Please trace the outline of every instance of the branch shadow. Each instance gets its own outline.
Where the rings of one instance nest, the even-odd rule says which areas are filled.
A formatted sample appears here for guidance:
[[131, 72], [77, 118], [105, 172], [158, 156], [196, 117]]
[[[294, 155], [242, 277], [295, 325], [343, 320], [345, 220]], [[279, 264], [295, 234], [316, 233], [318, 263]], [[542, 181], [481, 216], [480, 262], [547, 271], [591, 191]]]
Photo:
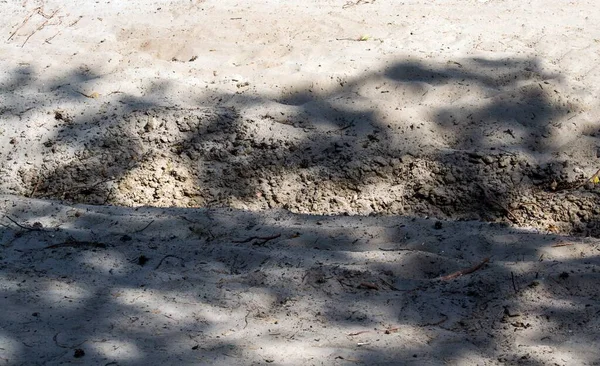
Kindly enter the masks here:
[[[596, 313], [600, 310], [595, 292], [599, 262], [589, 241], [576, 247], [552, 247], [559, 237], [512, 229], [502, 225], [448, 221], [440, 228], [434, 220], [406, 217], [347, 217], [299, 215], [277, 210], [261, 213], [223, 209], [179, 209], [64, 206], [56, 202], [4, 197], [9, 213], [24, 225], [36, 225], [42, 231], [3, 230], [3, 270], [3, 345], [10, 359], [35, 364], [71, 362], [77, 349], [84, 350], [86, 362], [102, 363], [185, 362], [244, 364], [249, 362], [308, 363], [350, 360], [371, 364], [405, 363], [410, 364], [495, 360], [506, 363], [546, 364], [558, 353], [591, 364], [598, 361], [599, 354], [573, 354], [576, 343], [598, 341]], [[439, 278], [480, 262], [483, 256], [493, 256], [490, 264], [450, 282]], [[246, 241], [245, 237], [276, 237], [268, 242]], [[519, 350], [503, 347], [504, 343], [521, 345]], [[536, 347], [553, 352], [535, 352]], [[586, 252], [585, 259], [573, 254]]]
[[[597, 196], [593, 188], [578, 187], [586, 175], [575, 173], [553, 154], [559, 149], [549, 138], [579, 109], [552, 89], [559, 76], [544, 73], [535, 59], [494, 60], [470, 59], [441, 65], [407, 59], [321, 92], [315, 87], [274, 98], [270, 96], [220, 95], [216, 105], [200, 100], [194, 109], [160, 105], [170, 84], [156, 83], [143, 97], [120, 93], [80, 114], [38, 101], [47, 110], [46, 123], [57, 126], [42, 141], [41, 153], [55, 157], [22, 172], [21, 195], [89, 204], [208, 207], [215, 210], [123, 208], [75, 206], [80, 216], [55, 203], [17, 202], [5, 212], [24, 221], [59, 228], [54, 232], [2, 229], [6, 259], [4, 263], [3, 338], [14, 352], [11, 359], [48, 363], [71, 360], [79, 347], [95, 362], [199, 362], [243, 364], [249, 359], [285, 363], [284, 355], [299, 341], [306, 346], [313, 331], [306, 327], [287, 333], [297, 318], [339, 330], [339, 340], [321, 341], [304, 356], [291, 354], [307, 363], [324, 356], [331, 363], [347, 359], [371, 364], [439, 362], [443, 359], [493, 359], [508, 363], [546, 364], [547, 357], [538, 353], [503, 354], [502, 343], [517, 340], [526, 347], [542, 346], [568, 353], [560, 344], [597, 341], [597, 299], [592, 295], [599, 257], [561, 257], [547, 248], [560, 237], [484, 224], [445, 222], [442, 232], [426, 216], [530, 225], [542, 219], [566, 233], [598, 235]], [[6, 102], [2, 113], [27, 113], [19, 96], [39, 88], [35, 69], [18, 68], [0, 91]], [[67, 102], [94, 102], [81, 93], [83, 83], [102, 76], [78, 69], [42, 86]], [[398, 96], [399, 109], [415, 101], [428, 115], [419, 122], [397, 113], [386, 120], [374, 95], [381, 95], [385, 103]], [[439, 277], [472, 265], [493, 254], [489, 268], [452, 282], [439, 281]], [[401, 215], [376, 218], [296, 215], [282, 211], [260, 214], [248, 211], [268, 208], [315, 214]], [[240, 243], [239, 233], [282, 236], [263, 246]], [[394, 340], [396, 323], [404, 340], [412, 335], [416, 341], [398, 348]], [[445, 104], [434, 104], [449, 86], [457, 97]], [[143, 228], [149, 218], [156, 221], [146, 230], [131, 233], [125, 224]], [[547, 333], [570, 326], [577, 336]], [[383, 352], [376, 346], [359, 348], [355, 343], [380, 342]], [[79, 248], [82, 243], [103, 243], [106, 247]], [[591, 363], [600, 361], [598, 355], [580, 356]], [[230, 329], [226, 317], [236, 318], [236, 329]], [[255, 330], [262, 336], [246, 347]], [[435, 137], [443, 136], [448, 145], [440, 147]], [[50, 245], [68, 243], [63, 247], [43, 249]], [[439, 332], [438, 339], [429, 339], [430, 332]], [[540, 255], [557, 258], [539, 262]], [[368, 332], [351, 335], [357, 328]], [[390, 311], [390, 301], [399, 305]]]

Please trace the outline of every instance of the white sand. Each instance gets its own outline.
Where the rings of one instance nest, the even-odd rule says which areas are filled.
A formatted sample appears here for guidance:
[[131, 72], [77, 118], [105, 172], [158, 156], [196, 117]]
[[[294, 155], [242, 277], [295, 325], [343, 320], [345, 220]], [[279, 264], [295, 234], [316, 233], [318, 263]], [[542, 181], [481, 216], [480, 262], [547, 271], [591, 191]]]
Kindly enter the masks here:
[[[600, 365], [598, 239], [552, 235], [555, 231], [598, 235], [597, 186], [550, 193], [540, 188], [553, 181], [576, 183], [597, 171], [600, 130], [600, 12], [594, 1], [337, 1], [141, 1], [0, 1], [0, 185], [2, 217], [0, 256], [0, 365], [99, 364], [103, 365], [156, 364], [290, 365], [347, 364], [481, 365], [486, 364]], [[439, 279], [489, 258], [489, 263], [455, 280]], [[460, 218], [512, 222], [455, 221]], [[141, 205], [181, 208], [134, 208]]]

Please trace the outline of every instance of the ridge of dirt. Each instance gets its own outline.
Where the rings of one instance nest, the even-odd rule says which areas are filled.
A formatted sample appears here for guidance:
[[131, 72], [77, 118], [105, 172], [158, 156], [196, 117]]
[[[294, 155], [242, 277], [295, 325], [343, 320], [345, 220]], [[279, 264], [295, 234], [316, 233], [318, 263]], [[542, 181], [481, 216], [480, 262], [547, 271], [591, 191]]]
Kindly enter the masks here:
[[[600, 225], [593, 218], [600, 213], [598, 195], [600, 191], [579, 168], [567, 159], [541, 165], [522, 153], [501, 149], [482, 151], [445, 151], [439, 154], [424, 152], [420, 155], [395, 150], [389, 134], [376, 129], [361, 137], [354, 127], [315, 134], [306, 120], [276, 118], [268, 114], [257, 120], [241, 117], [235, 108], [157, 108], [143, 111], [135, 111], [120, 117], [101, 117], [90, 124], [106, 126], [105, 135], [87, 140], [71, 159], [59, 149], [61, 141], [50, 139], [44, 142], [45, 149], [43, 165], [20, 169], [15, 193], [27, 196], [66, 200], [76, 203], [140, 206], [227, 207], [255, 210], [281, 207], [297, 213], [345, 215], [414, 215], [453, 219], [511, 222], [518, 225], [534, 227], [547, 232], [600, 236]], [[64, 124], [63, 131], [72, 128], [68, 112], [61, 111], [48, 116]], [[258, 132], [265, 126], [271, 133], [265, 137]], [[308, 139], [297, 137], [308, 134]]]

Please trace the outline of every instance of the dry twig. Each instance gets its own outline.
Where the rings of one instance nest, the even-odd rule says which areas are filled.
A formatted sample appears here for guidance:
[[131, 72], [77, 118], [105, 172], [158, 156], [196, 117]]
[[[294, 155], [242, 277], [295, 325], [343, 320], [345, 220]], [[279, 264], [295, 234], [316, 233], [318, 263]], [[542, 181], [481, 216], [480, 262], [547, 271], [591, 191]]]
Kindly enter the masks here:
[[155, 220], [151, 220], [148, 224], [141, 229], [134, 232], [134, 233], [138, 233], [142, 232], [150, 226], [154, 221]]
[[38, 225], [32, 226], [27, 226], [20, 224], [10, 217], [6, 215], [4, 215], [7, 219], [20, 228], [29, 231], [42, 231], [43, 229], [43, 227], [37, 223], [36, 224]]
[[170, 254], [163, 257], [155, 268], [155, 270], [159, 268], [162, 264], [164, 260], [170, 257], [178, 259], [183, 263], [181, 263], [182, 267], [185, 267], [184, 260], [184, 259], [180, 257], [175, 255], [170, 255]]
[[97, 242], [80, 241], [74, 240], [68, 240], [68, 241], [61, 243], [51, 245], [43, 248], [44, 249], [54, 249], [70, 247], [77, 248], [83, 248], [87, 247], [96, 248], [101, 248], [103, 249], [107, 247], [107, 245], [103, 243]]
[[379, 333], [390, 334], [394, 333], [400, 330], [400, 328], [398, 327], [388, 327], [390, 328], [383, 329], [379, 329], [375, 328], [374, 330], [367, 330], [355, 332], [347, 334], [347, 336], [355, 336], [367, 333], [375, 332]]
[[440, 280], [446, 281], [454, 279], [462, 276], [468, 274], [472, 273], [476, 271], [485, 265], [491, 259], [487, 256], [484, 260], [477, 264], [471, 267], [457, 271], [448, 275], [441, 277], [440, 276]]
[[82, 345], [88, 341], [86, 340], [85, 340], [77, 344], [70, 346], [65, 344], [61, 344], [57, 339], [60, 332], [58, 332], [53, 336], [53, 340], [58, 347], [63, 348], [70, 349], [78, 347]]
[[574, 245], [574, 243], [562, 242], [560, 243], [558, 243], [551, 246], [552, 247], [559, 247], [570, 246]]
[[29, 198], [33, 198], [38, 189], [40, 185], [42, 180], [40, 176], [38, 174], [38, 177], [36, 183], [29, 196]]
[[365, 331], [361, 331], [352, 333], [349, 333], [348, 336], [355, 336], [366, 333], [367, 333], [371, 332], [366, 330]]
[[248, 238], [243, 240], [234, 240], [231, 242], [236, 243], [247, 243], [256, 240], [256, 242], [252, 244], [255, 245], [262, 245], [269, 241], [280, 237], [282, 233], [278, 233], [278, 234], [271, 236], [264, 237], [254, 236]]
[[479, 187], [483, 192], [486, 199], [491, 203], [492, 203], [503, 210], [506, 214], [508, 216], [512, 218], [516, 224], [521, 225], [523, 225], [522, 224], [518, 218], [512, 213], [512, 211], [505, 206], [496, 199], [482, 184], [478, 183], [477, 184]]
[[23, 48], [24, 46], [33, 35], [37, 32], [44, 28], [52, 17], [59, 11], [57, 10], [47, 17], [43, 12], [39, 11], [39, 14], [45, 17], [47, 19], [31, 33], [27, 36], [24, 42], [22, 43], [21, 47]]
[[342, 6], [342, 9], [345, 9], [363, 4], [375, 3], [375, 0], [370, 1], [364, 0], [358, 0], [354, 2], [350, 1], [347, 1], [345, 5]]
[[[594, 182], [597, 180], [595, 179], [600, 179], [600, 170], [599, 168], [587, 181], [586, 179], [586, 183], [588, 182]], [[583, 186], [585, 183], [583, 183], [579, 185], [579, 187]]]
[[7, 42], [11, 40], [15, 35], [29, 20], [34, 15], [39, 13], [43, 9], [40, 7], [38, 7], [34, 9], [33, 10], [22, 22], [10, 35], [7, 40]]
[[386, 248], [380, 247], [379, 250], [384, 251], [391, 251], [389, 252], [396, 251], [420, 251], [419, 249], [407, 248]]
[[513, 287], [515, 294], [519, 293], [518, 292], [518, 291], [515, 280], [514, 275], [514, 274], [511, 270], [511, 279]]
[[374, 290], [379, 290], [379, 286], [376, 285], [376, 284], [368, 282], [361, 282], [358, 287], [360, 288]]
[[391, 289], [391, 290], [396, 291], [402, 291], [396, 287], [395, 286], [384, 279], [382, 278], [380, 278], [380, 281]]

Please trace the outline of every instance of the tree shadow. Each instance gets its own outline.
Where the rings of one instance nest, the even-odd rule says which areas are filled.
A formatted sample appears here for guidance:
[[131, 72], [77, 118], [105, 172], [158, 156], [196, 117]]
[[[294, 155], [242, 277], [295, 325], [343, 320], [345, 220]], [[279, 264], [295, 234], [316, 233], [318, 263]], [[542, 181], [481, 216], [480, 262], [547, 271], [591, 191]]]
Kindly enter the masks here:
[[[598, 256], [579, 257], [575, 254], [593, 243], [580, 243], [573, 253], [568, 247], [553, 247], [559, 237], [512, 229], [505, 226], [451, 221], [435, 226], [435, 220], [396, 216], [378, 217], [347, 217], [300, 215], [278, 210], [262, 213], [224, 209], [179, 209], [64, 206], [57, 203], [5, 197], [6, 212], [24, 226], [41, 228], [37, 231], [3, 228], [2, 297], [3, 346], [6, 358], [36, 364], [71, 362], [77, 349], [84, 349], [86, 362], [102, 363], [185, 362], [242, 364], [250, 362], [309, 363], [361, 362], [371, 364], [401, 363], [413, 364], [494, 360], [505, 363], [546, 364], [555, 356], [533, 350], [536, 346], [590, 364], [598, 361], [599, 354], [573, 354], [576, 342], [591, 344], [598, 340], [596, 313], [600, 310], [595, 292]], [[439, 278], [471, 266], [492, 255], [490, 264], [449, 282]], [[250, 237], [274, 237], [267, 242], [244, 240]]]
[[[431, 214], [443, 217], [495, 220], [505, 218], [523, 225], [545, 219], [542, 211], [553, 211], [551, 219], [560, 223], [562, 231], [582, 231], [589, 235], [596, 231], [593, 217], [564, 216], [564, 212], [595, 203], [594, 194], [576, 192], [583, 197], [574, 207], [549, 210], [564, 200], [564, 191], [553, 192], [543, 199], [552, 203], [536, 211], [521, 202], [520, 196], [532, 187], [539, 196], [554, 183], [560, 188], [579, 184], [585, 176], [573, 173], [571, 166], [555, 156], [560, 149], [550, 136], [560, 134], [560, 125], [579, 110], [577, 106], [551, 89], [561, 79], [540, 70], [536, 60], [522, 59], [504, 61], [473, 59], [439, 65], [410, 60], [399, 62], [386, 69], [341, 82], [339, 87], [322, 92], [310, 88], [283, 95], [279, 98], [238, 95], [216, 95], [216, 105], [200, 100], [198, 108], [186, 109], [160, 106], [161, 96], [168, 93], [168, 84], [154, 86], [145, 97], [116, 94], [101, 113], [93, 108], [82, 116], [54, 115], [58, 119], [64, 119], [63, 127], [45, 143], [55, 151], [57, 145], [75, 144], [82, 147], [78, 159], [46, 163], [47, 168], [25, 177], [24, 188], [39, 197], [54, 197], [89, 203], [209, 206], [229, 206], [255, 209], [283, 207], [296, 212], [341, 213]], [[419, 105], [428, 125], [400, 118], [390, 123], [386, 122], [376, 99], [363, 97], [365, 86], [378, 85], [382, 92]], [[65, 88], [78, 91], [77, 82], [83, 78], [78, 71], [59, 79], [50, 89]], [[440, 106], [438, 90], [446, 87], [459, 99]], [[379, 199], [378, 194], [392, 190], [393, 194], [387, 199]], [[86, 98], [70, 91], [63, 98]], [[124, 192], [121, 197], [111, 196], [111, 192]], [[305, 201], [316, 201], [308, 210]], [[253, 113], [264, 105], [263, 114]], [[157, 179], [156, 165], [162, 170]], [[357, 196], [349, 202], [343, 198]], [[428, 101], [427, 94], [436, 94]]]
[[[523, 333], [522, 344], [560, 348], [561, 341], [575, 342], [577, 337], [545, 336], [555, 328], [563, 329], [574, 319], [584, 319], [573, 328], [583, 342], [598, 340], [594, 317], [598, 301], [590, 296], [598, 257], [538, 262], [555, 237], [484, 224], [477, 230], [471, 223], [445, 222], [446, 232], [435, 231], [434, 223], [418, 216], [510, 222], [551, 230], [597, 235], [596, 190], [580, 186], [587, 176], [573, 172], [555, 153], [561, 149], [550, 139], [579, 108], [552, 89], [559, 77], [542, 72], [535, 59], [500, 60], [471, 59], [439, 65], [418, 60], [405, 60], [323, 91], [311, 88], [274, 98], [270, 96], [219, 95], [215, 104], [202, 99], [194, 109], [160, 105], [170, 85], [158, 82], [143, 97], [118, 93], [79, 114], [36, 99], [25, 103], [48, 113], [44, 122], [57, 127], [41, 140], [40, 151], [50, 159], [21, 172], [21, 195], [90, 204], [172, 206], [248, 209], [283, 208], [296, 213], [400, 215], [391, 217], [346, 219], [355, 228], [365, 219], [374, 227], [365, 233], [336, 226], [336, 216], [296, 216], [282, 211], [266, 218], [254, 212], [221, 210], [77, 208], [81, 216], [69, 216], [67, 208], [50, 204], [30, 212], [24, 204], [6, 213], [31, 223], [44, 219], [43, 227], [62, 227], [54, 232], [2, 229], [9, 260], [2, 265], [6, 280], [4, 326], [8, 343], [28, 338], [27, 329], [41, 323], [35, 345], [13, 345], [14, 358], [43, 357], [42, 363], [71, 359], [73, 350], [84, 346], [89, 358], [102, 363], [112, 346], [122, 363], [182, 361], [242, 364], [250, 358], [275, 356], [239, 346], [259, 328], [262, 336], [252, 345], [288, 349], [298, 335], [270, 332], [274, 320], [290, 326], [287, 317], [317, 319], [341, 332], [340, 341], [318, 344], [332, 350], [327, 361], [358, 360], [369, 364], [394, 362], [435, 363], [444, 358], [463, 360], [473, 357], [545, 365], [543, 355], [520, 353], [521, 361], [499, 353], [501, 342], [513, 342], [515, 332]], [[4, 113], [28, 113], [19, 95], [37, 89], [57, 93], [62, 101], [94, 103], [94, 98], [81, 94], [82, 83], [102, 76], [78, 69], [41, 86], [35, 70], [19, 68], [3, 85]], [[489, 269], [450, 283], [438, 278], [471, 265], [493, 254]], [[282, 235], [272, 242], [251, 246], [231, 234], [244, 227], [250, 236]], [[408, 107], [427, 116], [415, 120], [399, 112], [387, 117], [381, 110], [397, 97], [398, 108]], [[395, 333], [393, 322], [419, 340], [398, 349], [391, 340]], [[367, 343], [384, 339], [383, 353], [377, 347], [357, 349], [352, 333], [358, 327]], [[42, 249], [60, 243], [106, 243], [105, 247]], [[533, 269], [515, 275], [510, 263], [524, 262]], [[40, 308], [33, 298], [41, 287], [48, 302]], [[237, 329], [223, 329], [227, 315], [237, 319]], [[65, 226], [49, 223], [56, 207]], [[406, 255], [381, 250], [383, 244], [406, 251]], [[71, 298], [58, 299], [51, 286], [58, 287]], [[447, 104], [438, 102], [448, 88], [453, 93]], [[512, 234], [525, 241], [517, 243], [499, 240]], [[143, 231], [147, 217], [163, 217]], [[427, 338], [431, 329], [442, 332], [438, 341]], [[129, 233], [124, 222], [140, 227], [141, 232]], [[300, 329], [305, 346], [312, 330]], [[324, 356], [313, 349], [304, 361]], [[386, 305], [392, 302], [400, 304], [392, 315]], [[472, 248], [464, 245], [465, 235], [473, 239]], [[569, 301], [580, 303], [571, 307], [559, 305]], [[598, 362], [598, 355], [590, 355], [588, 362]], [[247, 327], [248, 316], [257, 328]], [[199, 300], [198, 288], [207, 289]], [[523, 313], [524, 321], [512, 316]], [[98, 328], [84, 327], [90, 321]]]

